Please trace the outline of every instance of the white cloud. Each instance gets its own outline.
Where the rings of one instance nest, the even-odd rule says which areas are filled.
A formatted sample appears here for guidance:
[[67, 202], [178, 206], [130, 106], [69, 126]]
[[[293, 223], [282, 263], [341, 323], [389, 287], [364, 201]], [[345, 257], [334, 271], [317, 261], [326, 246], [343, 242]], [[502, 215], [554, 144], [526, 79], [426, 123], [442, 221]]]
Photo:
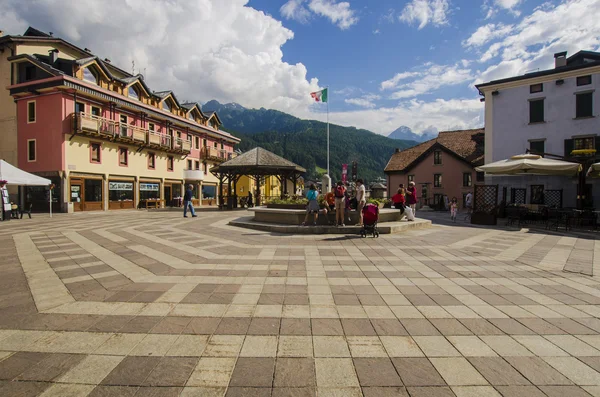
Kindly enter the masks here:
[[281, 6], [280, 11], [281, 15], [288, 19], [293, 19], [299, 22], [304, 23], [308, 23], [311, 15], [310, 11], [303, 6], [304, 0], [288, 0], [285, 4]]
[[358, 22], [358, 18], [355, 11], [351, 9], [349, 2], [338, 2], [335, 0], [288, 0], [280, 9], [281, 15], [288, 19], [293, 19], [303, 23], [307, 23], [312, 15], [315, 14], [326, 18], [343, 30], [347, 29]]
[[496, 15], [500, 9], [507, 11], [514, 16], [517, 17], [521, 15], [521, 11], [517, 7], [524, 1], [522, 0], [485, 0], [481, 7], [486, 14], [486, 19], [490, 19]]
[[442, 26], [448, 24], [449, 0], [413, 0], [405, 6], [399, 18], [400, 21], [405, 22], [409, 24], [418, 23], [418, 29], [423, 29], [429, 22], [435, 26]]
[[510, 33], [506, 35], [500, 40], [490, 45], [480, 58], [481, 62], [488, 62], [500, 57], [497, 63], [490, 66], [480, 74], [476, 82], [484, 82], [501, 78], [519, 75], [531, 70], [553, 68], [553, 53], [567, 51], [572, 54], [580, 50], [587, 50], [596, 51], [600, 49], [600, 27], [597, 23], [597, 17], [600, 13], [600, 2], [596, 0], [572, 0], [556, 6], [547, 5], [536, 9], [532, 14], [524, 18], [512, 28]]
[[376, 106], [377, 105], [373, 102], [382, 98], [378, 95], [374, 94], [368, 94], [358, 98], [353, 98], [345, 99], [345, 101], [343, 102], [365, 108], [375, 108]]
[[514, 27], [511, 25], [505, 25], [500, 23], [498, 24], [488, 24], [481, 26], [466, 40], [461, 43], [465, 47], [480, 47], [492, 40], [503, 37], [511, 33]]
[[[421, 66], [421, 71], [398, 73], [392, 79], [382, 82], [380, 86], [382, 90], [396, 90], [391, 94], [390, 99], [399, 99], [412, 98], [429, 93], [445, 86], [450, 86], [460, 84], [468, 81], [473, 80], [472, 71], [464, 66], [465, 62], [462, 61], [454, 65], [440, 65], [428, 63]], [[399, 84], [401, 80], [412, 79], [412, 81], [401, 84]]]
[[81, 47], [87, 47], [102, 58], [109, 57], [114, 64], [129, 70], [132, 59], [140, 70], [146, 69], [146, 78], [150, 87], [156, 91], [172, 89], [179, 98], [203, 101], [214, 99], [221, 101], [234, 101], [249, 107], [267, 107], [290, 112], [307, 107], [312, 103], [309, 93], [319, 89], [317, 79], [307, 79], [307, 69], [302, 63], [290, 64], [283, 61], [282, 46], [295, 35], [271, 16], [246, 6], [248, 0], [201, 0], [186, 2], [168, 2], [157, 0], [107, 0], [100, 2], [93, 0], [81, 0], [75, 3], [47, 0], [39, 0], [34, 8], [19, 0], [4, 0], [2, 10], [11, 10], [8, 14], [0, 12], [0, 26], [11, 24], [20, 30], [6, 33], [22, 34], [28, 24], [73, 42]]

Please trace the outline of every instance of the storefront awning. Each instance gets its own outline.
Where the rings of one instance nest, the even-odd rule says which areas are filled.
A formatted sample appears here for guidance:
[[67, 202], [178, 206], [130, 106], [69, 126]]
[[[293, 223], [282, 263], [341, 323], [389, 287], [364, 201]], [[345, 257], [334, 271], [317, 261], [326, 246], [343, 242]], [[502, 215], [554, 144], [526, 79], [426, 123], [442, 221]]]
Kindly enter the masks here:
[[0, 180], [6, 181], [10, 185], [37, 186], [47, 186], [51, 184], [50, 180], [27, 172], [15, 167], [4, 160], [0, 160]]

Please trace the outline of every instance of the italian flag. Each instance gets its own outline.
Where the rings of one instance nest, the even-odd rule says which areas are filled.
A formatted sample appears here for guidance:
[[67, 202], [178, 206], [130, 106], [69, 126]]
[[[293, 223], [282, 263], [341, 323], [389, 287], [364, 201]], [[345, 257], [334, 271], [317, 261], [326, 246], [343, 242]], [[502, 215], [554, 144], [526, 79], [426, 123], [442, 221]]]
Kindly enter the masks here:
[[322, 90], [317, 92], [313, 92], [310, 94], [312, 98], [314, 98], [316, 102], [328, 102], [328, 89], [326, 88]]

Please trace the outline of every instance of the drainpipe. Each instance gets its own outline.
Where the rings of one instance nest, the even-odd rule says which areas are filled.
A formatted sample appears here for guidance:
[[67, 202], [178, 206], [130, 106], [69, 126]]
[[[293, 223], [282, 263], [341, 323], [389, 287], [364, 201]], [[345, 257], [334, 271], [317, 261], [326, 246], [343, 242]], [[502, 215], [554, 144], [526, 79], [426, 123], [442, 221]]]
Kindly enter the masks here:
[[77, 104], [77, 91], [74, 91], [73, 93], [74, 103], [73, 114], [75, 115], [73, 125], [73, 133], [69, 139], [70, 142], [77, 133], [78, 121], [78, 116], [76, 112]]

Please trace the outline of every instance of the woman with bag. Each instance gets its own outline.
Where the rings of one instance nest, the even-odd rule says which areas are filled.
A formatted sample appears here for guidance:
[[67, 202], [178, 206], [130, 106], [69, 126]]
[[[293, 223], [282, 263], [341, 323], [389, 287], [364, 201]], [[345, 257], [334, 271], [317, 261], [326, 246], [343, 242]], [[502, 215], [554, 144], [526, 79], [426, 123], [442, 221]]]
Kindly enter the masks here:
[[312, 213], [314, 217], [313, 220], [313, 225], [316, 226], [316, 224], [320, 207], [317, 199], [319, 194], [314, 184], [311, 184], [309, 189], [306, 195], [308, 202], [306, 209], [306, 213], [304, 221], [301, 226], [306, 226], [310, 214]]

